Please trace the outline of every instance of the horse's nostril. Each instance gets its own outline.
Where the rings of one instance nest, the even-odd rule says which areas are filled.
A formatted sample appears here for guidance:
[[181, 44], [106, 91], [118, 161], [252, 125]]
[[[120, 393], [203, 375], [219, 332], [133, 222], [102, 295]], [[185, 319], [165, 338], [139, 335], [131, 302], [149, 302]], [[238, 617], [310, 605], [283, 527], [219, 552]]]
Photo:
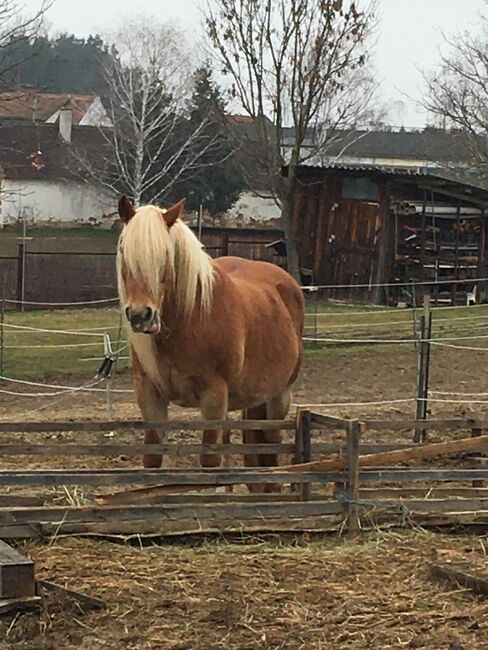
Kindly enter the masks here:
[[127, 320], [131, 321], [131, 311], [129, 307], [126, 307], [125, 312]]
[[146, 321], [150, 320], [152, 317], [153, 313], [152, 309], [148, 307], [149, 308], [146, 308], [143, 316], [143, 320]]

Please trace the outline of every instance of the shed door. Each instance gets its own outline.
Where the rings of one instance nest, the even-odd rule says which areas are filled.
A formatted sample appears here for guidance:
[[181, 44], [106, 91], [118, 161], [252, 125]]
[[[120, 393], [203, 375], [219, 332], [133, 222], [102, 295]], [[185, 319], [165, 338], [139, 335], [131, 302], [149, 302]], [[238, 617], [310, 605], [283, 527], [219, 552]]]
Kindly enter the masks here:
[[[381, 223], [379, 203], [345, 199], [343, 198], [338, 206], [331, 209], [328, 221], [327, 244], [326, 242], [327, 278], [326, 284], [348, 285], [369, 284], [375, 282], [378, 237]], [[361, 294], [368, 295], [368, 290], [364, 289], [353, 292], [349, 290], [339, 290], [334, 293], [335, 297], [352, 297], [359, 298]]]

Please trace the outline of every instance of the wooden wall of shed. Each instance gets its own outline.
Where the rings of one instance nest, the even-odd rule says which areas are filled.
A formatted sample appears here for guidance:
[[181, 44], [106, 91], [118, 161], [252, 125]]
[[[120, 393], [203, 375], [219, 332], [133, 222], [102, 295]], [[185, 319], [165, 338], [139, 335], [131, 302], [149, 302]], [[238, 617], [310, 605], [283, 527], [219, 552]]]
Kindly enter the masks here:
[[[313, 273], [313, 283], [320, 285], [367, 285], [386, 281], [390, 278], [392, 261], [389, 254], [391, 233], [388, 228], [389, 216], [387, 186], [383, 178], [375, 179], [378, 189], [377, 200], [346, 199], [342, 197], [342, 180], [346, 173], [331, 173], [324, 170], [306, 170], [301, 173], [295, 200], [295, 219], [297, 242], [301, 267], [308, 269]], [[327, 290], [326, 297], [363, 301], [383, 301], [385, 296], [369, 287], [347, 288], [347, 289]]]
[[207, 251], [211, 257], [216, 257], [228, 255], [244, 257], [248, 259], [274, 262], [278, 261], [275, 252], [270, 248], [266, 245], [283, 238], [283, 231], [276, 229], [266, 229], [260, 230], [248, 228], [232, 228], [204, 227], [202, 230], [202, 239]]

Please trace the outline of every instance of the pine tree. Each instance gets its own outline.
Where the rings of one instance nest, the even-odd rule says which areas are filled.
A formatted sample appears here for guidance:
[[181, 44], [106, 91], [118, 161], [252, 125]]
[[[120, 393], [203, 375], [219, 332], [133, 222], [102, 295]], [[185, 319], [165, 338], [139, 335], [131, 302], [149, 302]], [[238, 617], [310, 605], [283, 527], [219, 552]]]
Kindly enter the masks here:
[[212, 146], [207, 153], [199, 163], [199, 169], [189, 175], [175, 189], [175, 199], [177, 194], [187, 197], [187, 204], [190, 209], [198, 209], [200, 205], [213, 214], [223, 213], [232, 206], [238, 198], [245, 185], [244, 179], [236, 162], [232, 144], [226, 132], [226, 106], [220, 88], [214, 81], [212, 71], [207, 63], [194, 72], [194, 89], [188, 108], [189, 115], [188, 128], [193, 130], [207, 119], [206, 132], [209, 141], [217, 139], [217, 146]]

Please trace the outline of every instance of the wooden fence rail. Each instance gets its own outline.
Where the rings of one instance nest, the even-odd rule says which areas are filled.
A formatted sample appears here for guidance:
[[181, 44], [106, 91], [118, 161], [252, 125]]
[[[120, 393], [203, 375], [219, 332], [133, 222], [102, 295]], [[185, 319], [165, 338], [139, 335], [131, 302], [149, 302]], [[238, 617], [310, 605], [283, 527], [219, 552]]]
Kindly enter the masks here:
[[[245, 467], [137, 469], [130, 467], [82, 469], [77, 468], [35, 469], [27, 467], [0, 469], [0, 487], [9, 488], [9, 493], [0, 494], [0, 538], [79, 533], [108, 534], [167, 534], [201, 530], [283, 530], [314, 530], [338, 525], [345, 520], [347, 530], [354, 534], [359, 531], [361, 519], [377, 518], [385, 522], [395, 517], [431, 517], [438, 523], [452, 521], [456, 516], [472, 522], [488, 521], [488, 467], [397, 466], [423, 459], [483, 450], [488, 447], [487, 423], [480, 418], [424, 420], [350, 420], [300, 409], [295, 420], [272, 421], [248, 420], [142, 422], [138, 421], [0, 423], [0, 434], [22, 433], [41, 438], [36, 442], [1, 442], [0, 457], [22, 456], [46, 458], [87, 456], [132, 457], [147, 453], [162, 454], [180, 458], [212, 451], [223, 455], [272, 454], [293, 458], [294, 465], [274, 467]], [[199, 431], [214, 427], [224, 431], [281, 429], [295, 437], [279, 444], [213, 444], [171, 442], [155, 445], [121, 442], [97, 442], [96, 434], [119, 431], [132, 432], [153, 429], [163, 432]], [[441, 432], [469, 432], [463, 438], [432, 444], [388, 441], [388, 434], [411, 434], [411, 428]], [[52, 504], [52, 488], [62, 488], [69, 496], [71, 486], [79, 486], [88, 505]], [[94, 442], [89, 444], [63, 440], [42, 442], [42, 434], [68, 433], [94, 433]], [[369, 431], [384, 432], [387, 442], [367, 441]], [[236, 486], [233, 494], [205, 493], [201, 490]], [[333, 440], [319, 439], [319, 430], [335, 435]], [[98, 495], [92, 491], [100, 487], [108, 490], [108, 494]], [[39, 488], [36, 494], [24, 494], [25, 488]], [[22, 494], [10, 494], [12, 488], [22, 490]], [[115, 486], [123, 491], [114, 493]]]

